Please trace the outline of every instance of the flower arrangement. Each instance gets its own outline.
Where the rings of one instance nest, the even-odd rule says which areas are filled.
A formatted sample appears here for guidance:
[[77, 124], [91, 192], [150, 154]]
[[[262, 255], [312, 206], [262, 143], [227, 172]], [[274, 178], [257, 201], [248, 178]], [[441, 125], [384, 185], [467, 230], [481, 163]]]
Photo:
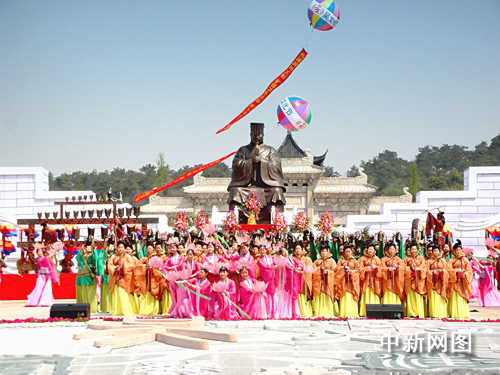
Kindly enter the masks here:
[[209, 273], [217, 275], [219, 274], [219, 271], [221, 267], [221, 264], [217, 263], [213, 264], [205, 264], [204, 267], [206, 269], [210, 272]]
[[203, 230], [203, 229], [206, 225], [210, 224], [210, 220], [209, 220], [207, 215], [205, 211], [203, 210], [201, 210], [197, 216], [195, 223], [196, 228], [199, 230]]
[[288, 259], [287, 258], [280, 255], [273, 257], [273, 261], [274, 265], [278, 268], [283, 268], [287, 265], [288, 261]]
[[239, 272], [243, 266], [240, 261], [231, 261], [229, 265], [227, 267], [228, 271], [233, 272]]
[[287, 227], [287, 225], [285, 221], [283, 216], [279, 210], [276, 210], [275, 213], [273, 223], [274, 226], [273, 229], [274, 232], [282, 233], [286, 231]]
[[172, 282], [180, 279], [178, 271], [168, 271], [170, 272], [166, 272], [165, 275], [164, 275], [167, 280]]
[[203, 233], [204, 233], [209, 236], [213, 234], [217, 231], [217, 226], [216, 226], [213, 224], [206, 224], [202, 229]]
[[334, 221], [332, 216], [329, 212], [325, 212], [321, 217], [319, 222], [316, 227], [323, 233], [321, 234], [328, 234], [332, 232], [334, 227]]
[[185, 212], [183, 211], [182, 210], [177, 216], [174, 222], [174, 225], [175, 229], [181, 232], [185, 232], [187, 231], [189, 226], [189, 222]]
[[224, 223], [224, 227], [226, 232], [233, 232], [237, 230], [238, 228], [238, 224], [236, 220], [236, 218], [233, 212], [231, 211], [229, 211], [229, 212], [225, 219]]
[[296, 216], [294, 220], [294, 226], [293, 226], [296, 231], [298, 231], [302, 232], [308, 229], [310, 224], [309, 219], [305, 214], [304, 212], [299, 212]]
[[157, 257], [153, 257], [149, 260], [148, 265], [152, 268], [157, 269], [161, 269], [163, 262], [161, 258]]
[[256, 281], [253, 288], [255, 293], [263, 293], [266, 291], [267, 287], [267, 283], [263, 281]]
[[252, 213], [256, 216], [258, 215], [262, 207], [262, 205], [255, 191], [250, 191], [250, 193], [247, 198], [245, 202], [244, 206], [246, 210], [246, 213], [250, 214]]
[[219, 282], [215, 282], [212, 286], [212, 291], [216, 293], [223, 293], [225, 292], [227, 287], [225, 282], [220, 281]]

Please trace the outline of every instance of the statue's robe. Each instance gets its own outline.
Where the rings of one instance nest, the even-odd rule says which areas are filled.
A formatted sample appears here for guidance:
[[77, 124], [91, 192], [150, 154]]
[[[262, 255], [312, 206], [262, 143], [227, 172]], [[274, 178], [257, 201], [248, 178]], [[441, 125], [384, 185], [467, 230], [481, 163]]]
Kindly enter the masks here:
[[[273, 205], [280, 207], [284, 206], [286, 202], [284, 193], [285, 189], [280, 157], [274, 148], [266, 145], [256, 145], [250, 144], [240, 148], [234, 157], [232, 165], [232, 180], [228, 187], [229, 197], [228, 203], [231, 207], [244, 204], [251, 191], [256, 192], [264, 208]], [[255, 158], [260, 158], [260, 162], [254, 163]]]

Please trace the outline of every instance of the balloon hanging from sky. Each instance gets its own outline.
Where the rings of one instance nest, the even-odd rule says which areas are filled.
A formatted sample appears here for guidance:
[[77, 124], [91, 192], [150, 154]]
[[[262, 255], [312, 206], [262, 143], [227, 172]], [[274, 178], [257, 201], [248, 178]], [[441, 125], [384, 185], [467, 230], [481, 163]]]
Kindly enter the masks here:
[[294, 131], [303, 129], [309, 125], [311, 120], [311, 113], [309, 105], [304, 99], [297, 97], [287, 97], [280, 102], [277, 109], [278, 123], [287, 130]]
[[310, 5], [308, 11], [308, 16], [310, 24], [314, 29], [325, 31], [333, 29], [339, 21], [340, 15], [339, 8], [335, 4], [334, 0], [313, 0]]

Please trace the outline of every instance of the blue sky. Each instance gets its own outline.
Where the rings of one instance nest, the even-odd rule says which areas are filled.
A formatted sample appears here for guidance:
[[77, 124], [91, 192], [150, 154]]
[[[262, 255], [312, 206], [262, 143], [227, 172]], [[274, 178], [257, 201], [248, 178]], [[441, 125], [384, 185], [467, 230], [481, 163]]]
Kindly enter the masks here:
[[[316, 155], [329, 150], [326, 162], [340, 172], [387, 149], [397, 151], [403, 158], [412, 159], [420, 146], [456, 143], [471, 146], [497, 135], [500, 129], [500, 25], [500, 0], [464, 1], [339, 1], [342, 21], [333, 32], [310, 31], [306, 15], [308, 0], [206, 1], [4, 1], [0, 3], [0, 123], [3, 166], [42, 166], [56, 173], [77, 170], [110, 169], [116, 166], [135, 169], [156, 159], [159, 152], [164, 152], [171, 167], [210, 162], [248, 142], [250, 121], [266, 122], [266, 144], [278, 146], [286, 132], [276, 124], [276, 106], [283, 97], [291, 95], [301, 96], [311, 104], [312, 122], [308, 128], [294, 135], [298, 143]], [[287, 66], [303, 46], [310, 54], [289, 79], [258, 108], [228, 131], [219, 135], [214, 134], [261, 93], [273, 78]]]

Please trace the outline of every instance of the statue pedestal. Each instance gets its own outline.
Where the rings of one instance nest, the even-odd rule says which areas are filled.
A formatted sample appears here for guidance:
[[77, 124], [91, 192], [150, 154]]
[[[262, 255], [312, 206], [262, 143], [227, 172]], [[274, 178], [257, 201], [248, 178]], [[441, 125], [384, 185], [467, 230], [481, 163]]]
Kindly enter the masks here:
[[274, 229], [274, 225], [270, 224], [258, 224], [254, 225], [244, 224], [239, 224], [239, 229], [243, 231], [254, 232], [263, 229], [265, 232], [267, 234]]

